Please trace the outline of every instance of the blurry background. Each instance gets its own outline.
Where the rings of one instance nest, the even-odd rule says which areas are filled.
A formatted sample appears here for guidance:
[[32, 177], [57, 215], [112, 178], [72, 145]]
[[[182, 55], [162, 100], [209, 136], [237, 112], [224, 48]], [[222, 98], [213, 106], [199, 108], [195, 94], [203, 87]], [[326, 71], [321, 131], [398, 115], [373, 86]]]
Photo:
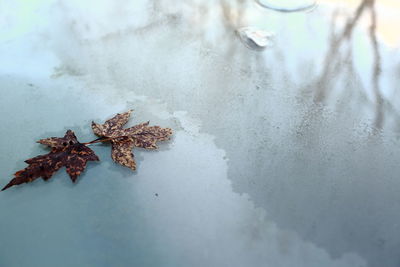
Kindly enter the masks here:
[[[131, 123], [150, 120], [152, 124], [175, 128], [175, 137], [169, 142], [162, 144], [159, 152], [135, 150], [138, 167], [136, 174], [114, 164], [109, 157], [109, 147], [100, 145], [94, 148], [102, 160], [99, 164], [92, 163], [76, 185], [72, 184], [63, 169], [48, 182], [38, 181], [10, 189], [0, 194], [0, 266], [400, 266], [399, 207], [399, 125], [400, 35], [398, 30], [400, 6], [397, 0], [319, 0], [316, 9], [304, 12], [284, 13], [264, 8], [249, 0], [201, 0], [80, 1], [46, 0], [16, 1], [0, 0], [0, 105], [1, 117], [0, 164], [1, 182], [6, 185], [14, 172], [26, 166], [23, 160], [47, 151], [33, 141], [50, 136], [62, 136], [67, 128], [74, 130], [81, 142], [95, 139], [89, 126], [92, 120], [99, 122], [130, 108], [136, 109]], [[274, 34], [269, 47], [262, 51], [249, 50], [239, 39], [236, 30], [249, 25]]]

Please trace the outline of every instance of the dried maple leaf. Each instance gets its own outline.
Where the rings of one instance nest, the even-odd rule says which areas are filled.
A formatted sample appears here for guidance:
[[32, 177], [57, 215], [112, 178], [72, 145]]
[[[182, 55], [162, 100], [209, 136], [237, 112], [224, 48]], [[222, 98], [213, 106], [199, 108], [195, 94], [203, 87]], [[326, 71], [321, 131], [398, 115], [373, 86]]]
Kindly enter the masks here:
[[68, 130], [63, 138], [54, 137], [40, 140], [37, 142], [53, 148], [50, 153], [32, 158], [24, 161], [30, 165], [24, 169], [19, 171], [14, 174], [15, 177], [2, 189], [2, 191], [12, 186], [30, 182], [40, 177], [47, 181], [57, 170], [64, 166], [72, 181], [75, 182], [77, 178], [85, 168], [87, 161], [97, 161], [99, 160], [97, 156], [92, 150], [82, 143], [79, 143], [73, 131]]
[[132, 109], [124, 113], [119, 114], [108, 120], [103, 124], [98, 124], [92, 121], [92, 128], [95, 134], [110, 141], [112, 145], [112, 152], [111, 156], [114, 161], [133, 170], [137, 169], [132, 150], [134, 147], [138, 147], [148, 149], [156, 149], [157, 147], [156, 142], [161, 141], [168, 140], [173, 131], [168, 128], [162, 128], [158, 126], [148, 126], [149, 122], [142, 123], [129, 128], [123, 129], [122, 127], [128, 122]]

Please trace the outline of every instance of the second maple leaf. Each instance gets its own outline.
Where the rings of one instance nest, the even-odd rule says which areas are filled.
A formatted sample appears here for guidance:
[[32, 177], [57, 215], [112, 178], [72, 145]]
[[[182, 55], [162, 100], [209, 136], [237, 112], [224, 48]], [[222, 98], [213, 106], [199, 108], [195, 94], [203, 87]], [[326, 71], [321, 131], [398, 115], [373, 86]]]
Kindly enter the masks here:
[[158, 126], [149, 126], [149, 122], [142, 123], [129, 128], [122, 128], [128, 122], [132, 109], [124, 113], [119, 114], [108, 120], [103, 124], [92, 122], [92, 128], [94, 133], [99, 136], [105, 141], [110, 141], [112, 145], [112, 151], [111, 156], [114, 161], [133, 170], [136, 170], [136, 163], [132, 151], [134, 147], [149, 149], [156, 149], [157, 147], [156, 143], [159, 141], [164, 141], [169, 139], [172, 134], [172, 130], [169, 128], [162, 128]]

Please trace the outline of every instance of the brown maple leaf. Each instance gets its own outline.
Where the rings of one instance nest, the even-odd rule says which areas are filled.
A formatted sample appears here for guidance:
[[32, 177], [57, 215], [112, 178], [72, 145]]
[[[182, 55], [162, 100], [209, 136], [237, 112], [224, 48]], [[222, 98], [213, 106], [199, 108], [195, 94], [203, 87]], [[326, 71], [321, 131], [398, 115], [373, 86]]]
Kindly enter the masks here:
[[50, 138], [39, 140], [38, 143], [44, 144], [52, 148], [51, 152], [47, 154], [34, 157], [25, 161], [29, 166], [24, 169], [19, 171], [14, 174], [15, 177], [2, 189], [2, 191], [12, 186], [30, 182], [40, 177], [47, 181], [52, 175], [62, 167], [66, 166], [66, 170], [73, 182], [75, 182], [77, 178], [85, 168], [87, 161], [98, 161], [99, 159], [93, 151], [85, 145], [81, 143], [79, 143], [73, 131], [68, 130], [63, 138], [52, 137]]
[[92, 128], [95, 134], [110, 141], [112, 145], [112, 152], [111, 156], [114, 161], [133, 170], [137, 169], [132, 150], [134, 147], [138, 147], [148, 149], [156, 149], [157, 147], [156, 142], [161, 141], [168, 140], [172, 134], [172, 130], [169, 128], [162, 128], [158, 126], [148, 126], [149, 122], [142, 123], [129, 128], [123, 129], [123, 126], [128, 122], [132, 110], [119, 114], [108, 120], [103, 124], [98, 124], [92, 121]]

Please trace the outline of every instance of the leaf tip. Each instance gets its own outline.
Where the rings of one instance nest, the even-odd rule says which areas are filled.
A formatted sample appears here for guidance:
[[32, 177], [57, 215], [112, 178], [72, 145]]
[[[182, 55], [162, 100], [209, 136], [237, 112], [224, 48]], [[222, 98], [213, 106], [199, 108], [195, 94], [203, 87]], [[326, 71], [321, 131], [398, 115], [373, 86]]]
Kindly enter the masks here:
[[4, 191], [10, 187], [14, 186], [13, 185], [11, 182], [9, 183], [0, 190], [3, 191]]
[[136, 165], [134, 166], [126, 166], [133, 171], [136, 171]]
[[76, 183], [77, 177], [77, 175], [75, 174], [70, 174], [70, 177], [73, 183]]

